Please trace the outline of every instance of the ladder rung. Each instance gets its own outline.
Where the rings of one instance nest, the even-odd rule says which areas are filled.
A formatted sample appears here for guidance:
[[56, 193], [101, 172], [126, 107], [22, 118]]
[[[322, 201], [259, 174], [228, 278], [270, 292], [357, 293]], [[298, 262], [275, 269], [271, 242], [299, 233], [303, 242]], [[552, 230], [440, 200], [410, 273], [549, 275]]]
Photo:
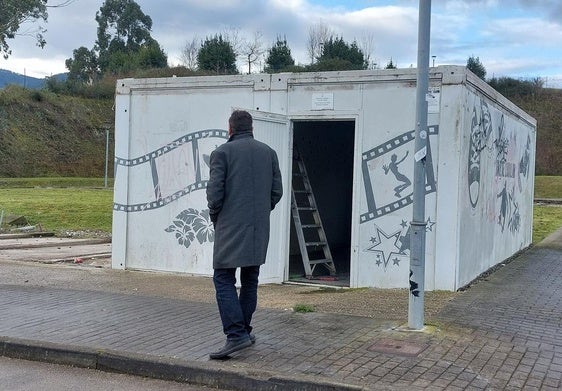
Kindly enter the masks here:
[[323, 246], [327, 244], [327, 242], [322, 241], [320, 242], [306, 242], [306, 246]]
[[[304, 163], [298, 159], [299, 155], [295, 147], [294, 162], [292, 176], [292, 193], [291, 208], [300, 250], [307, 278], [311, 278], [317, 265], [321, 265], [328, 269], [332, 277], [336, 274], [335, 266], [320, 218], [319, 211], [316, 204]], [[319, 236], [310, 238], [317, 241], [307, 241], [305, 234], [306, 229], [316, 229]], [[307, 216], [313, 215], [314, 223], [308, 218], [307, 224], [302, 224], [300, 216], [300, 211], [308, 211], [311, 213], [301, 213]], [[310, 254], [322, 257], [318, 252], [322, 252], [324, 258], [320, 259], [310, 259]], [[297, 204], [300, 200], [300, 206]], [[306, 231], [307, 234], [312, 231]]]
[[333, 261], [328, 259], [316, 259], [314, 260], [309, 260], [309, 264], [321, 264], [325, 263], [328, 264], [333, 263]]

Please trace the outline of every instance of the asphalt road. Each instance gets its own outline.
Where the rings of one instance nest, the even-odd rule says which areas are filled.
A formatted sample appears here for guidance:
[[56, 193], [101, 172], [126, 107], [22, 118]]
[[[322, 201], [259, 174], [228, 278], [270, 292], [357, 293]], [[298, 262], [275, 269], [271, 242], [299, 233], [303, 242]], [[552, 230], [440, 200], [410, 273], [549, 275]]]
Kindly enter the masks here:
[[43, 391], [47, 390], [60, 391], [73, 391], [77, 390], [92, 391], [141, 391], [145, 390], [156, 391], [211, 391], [208, 388], [173, 382], [113, 373], [102, 372], [96, 370], [29, 361], [0, 357], [0, 390], [21, 391]]

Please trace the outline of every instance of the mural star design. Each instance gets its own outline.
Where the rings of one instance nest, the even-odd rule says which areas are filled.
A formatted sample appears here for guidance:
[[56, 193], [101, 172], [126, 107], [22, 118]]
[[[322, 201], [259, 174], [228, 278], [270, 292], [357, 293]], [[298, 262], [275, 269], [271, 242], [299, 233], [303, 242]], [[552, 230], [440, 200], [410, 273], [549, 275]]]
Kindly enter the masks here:
[[430, 220], [429, 216], [426, 222], [427, 226], [426, 224], [426, 232], [428, 232], [432, 231], [433, 227], [435, 224], [435, 222]]
[[399, 263], [403, 258], [405, 254], [400, 252], [401, 244], [401, 230], [395, 232], [391, 234], [388, 234], [375, 224], [376, 231], [375, 235], [370, 240], [372, 245], [365, 250], [375, 253], [375, 262], [377, 266], [383, 265], [385, 269], [388, 265], [392, 258], [393, 265], [399, 266]]

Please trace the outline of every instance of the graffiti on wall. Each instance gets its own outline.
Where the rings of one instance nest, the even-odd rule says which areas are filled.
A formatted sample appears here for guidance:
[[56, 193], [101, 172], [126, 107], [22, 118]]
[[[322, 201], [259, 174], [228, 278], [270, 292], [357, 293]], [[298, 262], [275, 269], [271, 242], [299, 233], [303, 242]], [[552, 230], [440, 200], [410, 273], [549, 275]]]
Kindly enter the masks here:
[[[368, 233], [362, 246], [364, 251], [372, 254], [375, 265], [385, 271], [408, 264], [410, 248], [410, 224], [402, 218], [401, 223], [390, 223], [393, 219], [380, 219], [385, 216], [398, 212], [413, 202], [412, 178], [414, 159], [410, 152], [415, 136], [415, 131], [409, 131], [385, 142], [367, 151], [362, 154], [362, 170], [366, 199], [367, 211], [360, 216], [360, 222]], [[436, 183], [430, 142], [428, 142], [426, 160], [426, 194], [434, 193], [436, 189]], [[428, 132], [431, 138], [438, 136], [439, 127], [436, 125], [428, 126]], [[432, 230], [435, 223], [428, 217], [426, 230]]]
[[201, 244], [208, 242], [214, 242], [214, 230], [212, 222], [210, 221], [209, 210], [207, 209], [200, 211], [192, 208], [188, 208], [176, 216], [172, 223], [164, 231], [174, 234], [178, 244], [187, 248], [196, 240]]
[[[479, 103], [475, 103], [472, 111], [471, 126], [470, 148], [468, 160], [468, 192], [470, 204], [473, 210], [478, 207], [481, 196], [482, 181], [487, 181], [495, 189], [494, 194], [488, 195], [495, 198], [493, 216], [502, 233], [506, 232], [517, 233], [521, 227], [520, 201], [523, 188], [522, 179], [528, 178], [531, 159], [531, 140], [528, 134], [526, 138], [526, 144], [522, 151], [518, 150], [517, 133], [508, 127], [506, 117], [502, 114], [494, 119], [488, 105], [483, 99]], [[489, 174], [484, 178], [484, 172]], [[494, 167], [485, 167], [492, 164]]]
[[387, 233], [375, 224], [375, 234], [370, 239], [371, 245], [364, 251], [373, 252], [375, 257], [375, 263], [377, 266], [381, 266], [386, 270], [390, 262], [394, 265], [399, 266], [400, 262], [403, 261], [406, 255], [404, 250], [407, 245], [403, 240], [405, 239], [400, 230], [393, 232], [389, 234]]
[[[361, 224], [377, 219], [412, 204], [413, 200], [413, 192], [411, 186], [411, 179], [404, 175], [404, 163], [413, 168], [413, 157], [409, 155], [410, 143], [414, 141], [415, 133], [414, 130], [402, 134], [367, 151], [362, 154], [362, 169], [367, 208], [367, 212], [361, 214], [360, 219]], [[426, 168], [426, 194], [435, 193], [436, 187], [430, 141], [427, 145]], [[428, 126], [429, 137], [437, 136], [439, 129], [437, 125]]]
[[[375, 223], [372, 224], [372, 233], [370, 236], [369, 242], [364, 251], [373, 253], [375, 262], [378, 267], [382, 267], [386, 271], [389, 266], [400, 266], [401, 262], [408, 263], [410, 254], [410, 245], [411, 227], [409, 222], [403, 219], [397, 228], [388, 233]], [[429, 216], [426, 222], [426, 232], [432, 231], [435, 224]]]
[[489, 138], [492, 132], [492, 126], [491, 115], [486, 101], [480, 101], [480, 107], [473, 106], [471, 125], [470, 145], [468, 161], [468, 187], [470, 203], [473, 209], [477, 206], [480, 195], [481, 157], [482, 152], [486, 147]]
[[163, 207], [197, 190], [205, 190], [208, 179], [208, 158], [211, 151], [228, 138], [228, 131], [218, 129], [210, 129], [187, 134], [163, 146], [145, 154], [131, 159], [115, 157], [115, 166], [134, 167], [148, 164], [150, 169], [153, 187], [153, 198], [145, 202], [130, 204], [114, 203], [112, 208], [116, 211], [130, 212], [142, 212]]
[[503, 233], [507, 222], [507, 226], [510, 232], [514, 233], [519, 230], [521, 217], [519, 211], [519, 204], [516, 199], [516, 190], [514, 185], [509, 191], [507, 188], [507, 182], [504, 182], [504, 187], [497, 196], [499, 200], [500, 206], [497, 223], [501, 226], [501, 230]]
[[[210, 129], [187, 134], [141, 156], [131, 159], [116, 157], [115, 162], [116, 166], [133, 167], [137, 168], [146, 165], [151, 177], [153, 188], [151, 193], [153, 198], [145, 202], [128, 204], [114, 203], [113, 210], [129, 213], [140, 213], [155, 209], [161, 208], [186, 196], [198, 190], [206, 190], [209, 174], [209, 159], [211, 151], [224, 142], [228, 137], [228, 131], [217, 129]], [[195, 242], [202, 244], [209, 242], [214, 242], [214, 229], [209, 216], [209, 209], [188, 208], [179, 213], [163, 230], [175, 236], [178, 245], [188, 248]]]
[[401, 198], [401, 192], [408, 188], [411, 184], [410, 179], [406, 176], [398, 171], [398, 165], [400, 164], [407, 158], [409, 151], [406, 151], [405, 155], [401, 160], [397, 161], [397, 154], [392, 154], [391, 158], [391, 162], [387, 165], [388, 164], [382, 165], [386, 176], [390, 170], [396, 179], [400, 184], [394, 188], [394, 194], [397, 198]]
[[[531, 140], [529, 135], [528, 134], [527, 139], [526, 146], [519, 164], [519, 173], [525, 177], [525, 178], [528, 177], [529, 173], [529, 169], [531, 153]], [[518, 183], [521, 185], [521, 182]]]

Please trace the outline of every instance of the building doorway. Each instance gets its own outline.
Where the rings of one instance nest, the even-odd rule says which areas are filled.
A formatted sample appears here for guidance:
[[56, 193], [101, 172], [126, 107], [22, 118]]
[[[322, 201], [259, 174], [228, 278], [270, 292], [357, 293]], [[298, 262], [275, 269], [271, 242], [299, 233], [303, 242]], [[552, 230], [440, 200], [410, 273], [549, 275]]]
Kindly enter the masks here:
[[315, 283], [327, 285], [344, 286], [350, 286], [351, 235], [353, 194], [353, 178], [355, 131], [355, 121], [327, 120], [323, 121], [293, 121], [293, 151], [299, 155], [305, 166], [333, 260], [336, 272], [335, 276], [331, 276], [329, 270], [321, 264], [317, 265], [311, 278], [307, 278], [299, 245], [297, 233], [292, 216], [290, 218], [289, 281]]

